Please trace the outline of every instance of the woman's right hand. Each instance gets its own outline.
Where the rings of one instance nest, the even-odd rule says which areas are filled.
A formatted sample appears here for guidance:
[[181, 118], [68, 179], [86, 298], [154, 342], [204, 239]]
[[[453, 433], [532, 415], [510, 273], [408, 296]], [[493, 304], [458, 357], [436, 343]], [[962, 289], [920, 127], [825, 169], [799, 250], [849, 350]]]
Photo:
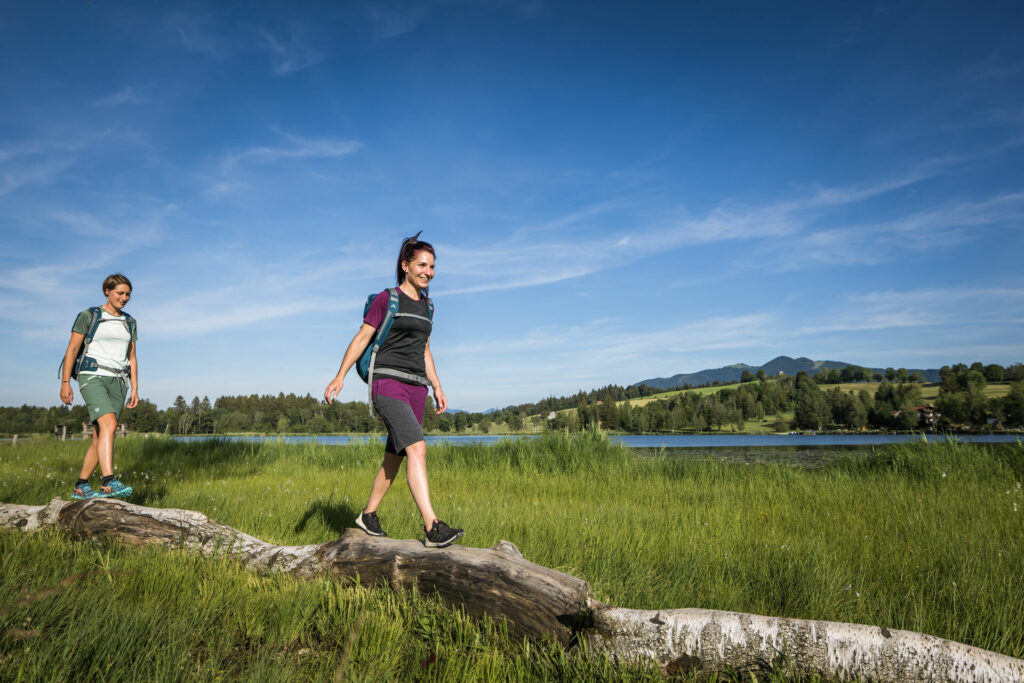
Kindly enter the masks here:
[[60, 397], [62, 402], [67, 405], [71, 405], [73, 401], [73, 391], [71, 387], [70, 382], [64, 382], [61, 386], [60, 393]]
[[334, 378], [326, 388], [324, 396], [327, 403], [331, 404], [333, 400], [339, 393], [343, 387], [344, 377], [340, 375]]

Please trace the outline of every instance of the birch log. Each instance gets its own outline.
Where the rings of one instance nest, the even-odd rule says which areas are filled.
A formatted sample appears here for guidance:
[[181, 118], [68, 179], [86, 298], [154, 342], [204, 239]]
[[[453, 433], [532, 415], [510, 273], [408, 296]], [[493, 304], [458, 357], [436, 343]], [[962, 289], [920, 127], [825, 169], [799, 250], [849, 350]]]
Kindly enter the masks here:
[[54, 525], [72, 539], [183, 548], [206, 555], [229, 553], [257, 572], [285, 572], [300, 577], [326, 576], [366, 584], [385, 584], [397, 590], [415, 586], [473, 614], [506, 620], [515, 634], [528, 637], [553, 636], [565, 645], [584, 641], [592, 651], [604, 652], [623, 662], [656, 662], [668, 675], [691, 671], [761, 672], [775, 666], [797, 677], [818, 675], [833, 680], [942, 681], [1024, 681], [1024, 661], [924, 634], [856, 624], [782, 618], [700, 609], [634, 610], [611, 607], [590, 598], [586, 581], [524, 560], [513, 544], [503, 541], [489, 550], [454, 545], [443, 549], [428, 549], [419, 541], [371, 537], [356, 529], [347, 530], [340, 539], [319, 545], [277, 546], [213, 521], [196, 511], [144, 507], [114, 500], [95, 499], [70, 503], [56, 498], [43, 507], [0, 503], [0, 528], [18, 528], [28, 532]]

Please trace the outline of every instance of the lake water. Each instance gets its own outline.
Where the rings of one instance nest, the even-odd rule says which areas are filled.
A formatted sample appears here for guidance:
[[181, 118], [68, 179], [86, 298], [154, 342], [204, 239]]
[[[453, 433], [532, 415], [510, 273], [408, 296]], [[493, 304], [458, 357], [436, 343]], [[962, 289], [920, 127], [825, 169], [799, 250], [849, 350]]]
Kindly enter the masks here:
[[[748, 435], [679, 434], [675, 435], [614, 435], [609, 438], [645, 455], [715, 460], [748, 464], [774, 462], [806, 468], [818, 468], [845, 456], [870, 453], [874, 448], [888, 444], [923, 440], [937, 442], [952, 439], [975, 443], [1018, 443], [1022, 437], [1014, 435], [964, 435], [960, 436], [895, 434], [802, 435], [786, 434]], [[275, 441], [298, 444], [313, 442], [326, 445], [344, 445], [352, 443], [383, 442], [383, 437], [328, 435], [292, 435], [288, 436], [252, 436], [220, 437], [234, 440]], [[478, 444], [492, 444], [507, 439], [536, 439], [536, 435], [447, 435], [426, 437], [427, 443]], [[202, 439], [211, 437], [193, 436], [180, 439]]]

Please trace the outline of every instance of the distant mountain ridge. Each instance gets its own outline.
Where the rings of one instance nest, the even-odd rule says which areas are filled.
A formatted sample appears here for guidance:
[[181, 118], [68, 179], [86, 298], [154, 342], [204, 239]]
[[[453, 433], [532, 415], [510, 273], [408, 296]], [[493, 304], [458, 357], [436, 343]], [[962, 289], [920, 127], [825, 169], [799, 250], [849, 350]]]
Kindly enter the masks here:
[[[686, 385], [697, 386], [715, 383], [732, 383], [739, 382], [744, 370], [754, 374], [763, 369], [768, 377], [774, 377], [780, 372], [793, 377], [800, 371], [813, 375], [824, 369], [841, 369], [854, 364], [838, 361], [815, 361], [805, 357], [793, 359], [787, 356], [780, 356], [761, 366], [755, 366], [739, 363], [715, 369], [707, 369], [692, 373], [683, 373], [672, 376], [647, 379], [636, 382], [631, 386], [645, 385], [661, 389], [669, 389]], [[929, 382], [938, 382], [940, 378], [938, 369], [907, 369], [910, 374], [918, 372]], [[874, 373], [884, 374], [885, 368], [868, 368]]]

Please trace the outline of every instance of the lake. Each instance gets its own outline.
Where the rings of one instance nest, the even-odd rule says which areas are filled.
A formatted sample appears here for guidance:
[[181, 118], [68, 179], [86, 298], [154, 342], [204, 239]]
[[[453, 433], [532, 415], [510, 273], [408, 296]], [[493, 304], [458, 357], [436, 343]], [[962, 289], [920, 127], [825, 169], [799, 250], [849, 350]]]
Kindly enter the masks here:
[[[1022, 437], [1015, 435], [962, 435], [958, 436], [898, 434], [847, 434], [825, 435], [770, 434], [752, 435], [677, 434], [673, 435], [609, 435], [611, 440], [650, 456], [681, 457], [696, 459], [713, 459], [727, 462], [748, 463], [776, 462], [806, 468], [819, 468], [844, 456], [869, 453], [876, 447], [888, 444], [926, 440], [933, 443], [952, 439], [974, 443], [1018, 443]], [[372, 441], [383, 443], [385, 437], [330, 435], [288, 435], [284, 436], [247, 436], [219, 437], [233, 440], [274, 441], [297, 444], [313, 442], [328, 445], [342, 445]], [[446, 435], [426, 437], [427, 443], [478, 444], [492, 444], [508, 439], [536, 439], [537, 435]], [[206, 436], [177, 437], [187, 440], [210, 438]]]

